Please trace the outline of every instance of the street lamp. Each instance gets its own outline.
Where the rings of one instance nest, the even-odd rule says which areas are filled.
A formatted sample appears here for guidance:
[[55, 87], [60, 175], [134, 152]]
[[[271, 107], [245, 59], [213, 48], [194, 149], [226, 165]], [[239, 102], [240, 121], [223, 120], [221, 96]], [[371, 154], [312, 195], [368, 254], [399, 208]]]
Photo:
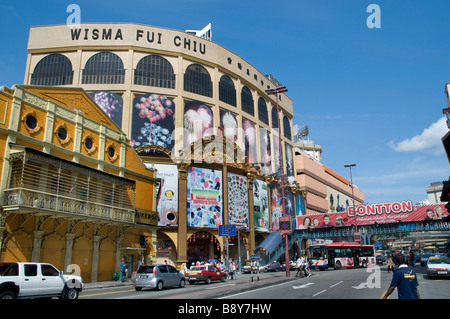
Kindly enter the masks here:
[[351, 186], [352, 192], [353, 209], [355, 216], [355, 233], [359, 232], [358, 231], [357, 222], [357, 218], [355, 206], [354, 193], [354, 187], [352, 179], [352, 173], [351, 168], [356, 166], [356, 164], [346, 164], [343, 166], [350, 169]]
[[[275, 95], [276, 99], [277, 118], [278, 122], [278, 126], [279, 150], [279, 154], [281, 181], [282, 212], [282, 216], [284, 217], [286, 216], [285, 207], [284, 178], [283, 159], [282, 153], [281, 134], [281, 127], [279, 107], [278, 98], [278, 94], [282, 93], [287, 92], [287, 88], [284, 86], [280, 86], [273, 89], [267, 89], [265, 92], [269, 95]], [[285, 252], [286, 276], [290, 277], [289, 257], [288, 236], [286, 236], [285, 248]]]

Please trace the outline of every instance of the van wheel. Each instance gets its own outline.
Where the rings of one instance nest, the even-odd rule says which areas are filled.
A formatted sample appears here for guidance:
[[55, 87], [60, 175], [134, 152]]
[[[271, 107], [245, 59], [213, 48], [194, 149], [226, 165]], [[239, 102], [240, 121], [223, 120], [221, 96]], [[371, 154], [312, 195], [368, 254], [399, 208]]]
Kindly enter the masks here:
[[212, 278], [208, 277], [205, 282], [207, 283], [205, 284], [211, 284], [211, 279]]
[[14, 299], [16, 298], [16, 294], [14, 292], [10, 291], [5, 291], [1, 293], [0, 294], [0, 299]]

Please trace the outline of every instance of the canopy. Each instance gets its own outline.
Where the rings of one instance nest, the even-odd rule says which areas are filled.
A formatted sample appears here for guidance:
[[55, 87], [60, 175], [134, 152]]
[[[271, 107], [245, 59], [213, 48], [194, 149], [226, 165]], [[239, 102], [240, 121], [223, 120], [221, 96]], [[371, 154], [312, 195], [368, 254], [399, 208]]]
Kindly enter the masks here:
[[273, 252], [278, 245], [282, 242], [282, 235], [278, 232], [280, 231], [276, 231], [269, 234], [269, 236], [256, 248], [258, 249], [262, 249], [264, 248], [269, 254]]

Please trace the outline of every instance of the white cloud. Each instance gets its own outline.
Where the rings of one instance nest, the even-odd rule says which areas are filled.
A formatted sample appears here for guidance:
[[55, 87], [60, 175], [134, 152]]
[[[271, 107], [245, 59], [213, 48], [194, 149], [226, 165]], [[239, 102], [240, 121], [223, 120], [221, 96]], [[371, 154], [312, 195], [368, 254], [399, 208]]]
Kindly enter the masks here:
[[388, 143], [389, 147], [395, 151], [400, 152], [410, 152], [417, 151], [430, 150], [438, 154], [443, 152], [444, 150], [441, 139], [448, 131], [446, 123], [446, 117], [443, 117], [436, 122], [432, 124], [427, 128], [419, 135], [417, 135], [409, 139], [406, 139], [397, 143], [391, 141]]

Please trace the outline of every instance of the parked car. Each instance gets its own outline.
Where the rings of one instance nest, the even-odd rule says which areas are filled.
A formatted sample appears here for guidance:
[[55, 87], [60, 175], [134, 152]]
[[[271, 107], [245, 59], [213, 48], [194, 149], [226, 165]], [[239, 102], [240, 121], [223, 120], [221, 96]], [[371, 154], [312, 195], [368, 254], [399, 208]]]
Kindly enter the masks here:
[[179, 271], [171, 265], [161, 264], [155, 265], [142, 265], [138, 267], [135, 278], [134, 286], [136, 291], [140, 291], [143, 288], [148, 288], [152, 289], [161, 290], [165, 287], [173, 286], [177, 286], [181, 288], [185, 287], [185, 278], [184, 274]]
[[386, 256], [382, 255], [377, 255], [376, 257], [376, 261], [377, 265], [384, 265], [387, 259]]
[[428, 260], [426, 270], [427, 270], [428, 278], [443, 276], [450, 276], [450, 259], [444, 256], [437, 256], [433, 257], [429, 257]]
[[5, 263], [0, 263], [0, 299], [31, 298], [44, 298], [58, 297], [61, 299], [77, 299], [84, 286], [81, 276], [65, 275], [51, 264], [46, 263], [24, 262], [7, 262]]
[[427, 263], [429, 257], [435, 254], [428, 253], [424, 253], [421, 255], [420, 264], [421, 266], [425, 266]]
[[253, 269], [254, 273], [255, 272], [259, 270], [260, 273], [263, 273], [267, 271], [267, 270], [266, 266], [258, 265], [251, 265], [251, 263], [247, 263], [246, 265], [242, 267], [242, 273], [251, 273]]
[[193, 266], [190, 270], [186, 271], [186, 279], [190, 284], [194, 284], [198, 282], [202, 281], [209, 284], [213, 281], [226, 281], [228, 275], [226, 272], [218, 270], [214, 265], [208, 264], [203, 265]]
[[280, 271], [284, 271], [286, 270], [284, 266], [283, 266], [278, 262], [273, 262], [267, 265], [266, 264], [267, 271], [274, 272]]

